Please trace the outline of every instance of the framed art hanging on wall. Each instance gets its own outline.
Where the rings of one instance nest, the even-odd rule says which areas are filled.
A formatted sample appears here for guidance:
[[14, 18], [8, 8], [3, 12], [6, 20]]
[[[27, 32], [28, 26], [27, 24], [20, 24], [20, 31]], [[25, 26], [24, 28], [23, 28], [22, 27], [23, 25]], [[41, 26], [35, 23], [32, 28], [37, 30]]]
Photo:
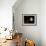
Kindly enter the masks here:
[[22, 14], [22, 25], [29, 26], [33, 26], [37, 25], [37, 14]]

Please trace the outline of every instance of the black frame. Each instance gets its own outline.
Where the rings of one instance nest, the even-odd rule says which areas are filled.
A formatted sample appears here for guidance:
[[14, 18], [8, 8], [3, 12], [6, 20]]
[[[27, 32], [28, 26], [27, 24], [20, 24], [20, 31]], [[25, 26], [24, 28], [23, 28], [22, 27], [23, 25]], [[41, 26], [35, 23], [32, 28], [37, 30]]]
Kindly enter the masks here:
[[[37, 14], [22, 14], [22, 26], [36, 26], [37, 24]], [[34, 19], [35, 23], [33, 24], [29, 23], [31, 24], [28, 23], [24, 23], [24, 16], [34, 16], [35, 17], [35, 21]]]

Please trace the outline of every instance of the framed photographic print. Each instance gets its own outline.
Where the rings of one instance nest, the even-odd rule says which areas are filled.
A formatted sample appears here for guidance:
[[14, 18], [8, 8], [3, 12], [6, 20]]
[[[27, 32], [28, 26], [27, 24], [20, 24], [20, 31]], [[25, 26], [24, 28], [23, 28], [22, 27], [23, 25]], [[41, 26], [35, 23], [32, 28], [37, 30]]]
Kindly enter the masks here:
[[37, 14], [22, 14], [22, 25], [29, 26], [33, 26], [37, 25]]

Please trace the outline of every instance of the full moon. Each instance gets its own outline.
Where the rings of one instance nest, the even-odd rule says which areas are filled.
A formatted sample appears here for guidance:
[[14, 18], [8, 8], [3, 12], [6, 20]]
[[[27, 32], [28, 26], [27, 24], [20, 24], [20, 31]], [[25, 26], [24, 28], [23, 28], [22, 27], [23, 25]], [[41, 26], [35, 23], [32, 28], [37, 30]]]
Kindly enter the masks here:
[[33, 18], [31, 16], [30, 21], [33, 21]]

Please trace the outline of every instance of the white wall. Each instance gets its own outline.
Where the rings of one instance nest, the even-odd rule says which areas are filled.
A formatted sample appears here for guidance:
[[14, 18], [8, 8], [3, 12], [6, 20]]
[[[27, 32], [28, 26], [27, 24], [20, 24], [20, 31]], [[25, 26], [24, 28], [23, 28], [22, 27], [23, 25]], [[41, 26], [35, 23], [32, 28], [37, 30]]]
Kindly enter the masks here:
[[15, 0], [0, 0], [0, 27], [6, 27], [10, 29], [12, 28], [12, 8], [13, 4], [17, 1]]
[[46, 0], [42, 0], [41, 3], [41, 34], [42, 46], [46, 46]]
[[[46, 46], [46, 36], [45, 35], [46, 35], [46, 0], [41, 0], [41, 8], [42, 10], [41, 10], [41, 17], [40, 17], [40, 15], [37, 16], [38, 18], [37, 19], [38, 19], [38, 22], [37, 22], [38, 23], [37, 26], [35, 26], [33, 27], [33, 26], [22, 26], [22, 16], [20, 15], [19, 14], [22, 14], [21, 11], [23, 11], [23, 13], [28, 13], [31, 14], [31, 13], [34, 13], [32, 10], [32, 7], [35, 7], [34, 5], [35, 5], [34, 2], [35, 2], [35, 0], [30, 1], [32, 2], [32, 7], [29, 6], [29, 8], [27, 6], [26, 7], [25, 6], [22, 8], [22, 10], [20, 11], [20, 13], [19, 13], [19, 11], [16, 10], [15, 12], [17, 12], [17, 14], [16, 15], [18, 14], [18, 16], [16, 16], [16, 18], [15, 18], [17, 21], [15, 21], [16, 23], [15, 23], [16, 26], [15, 26], [17, 30], [23, 32], [25, 36], [28, 36], [26, 35], [26, 32], [28, 35], [31, 35], [31, 38], [33, 38], [33, 36], [36, 41], [40, 38], [39, 34], [41, 32], [41, 40], [42, 40], [42, 46]], [[3, 26], [4, 27], [12, 28], [12, 16], [11, 15], [12, 15], [12, 6], [13, 6], [13, 4], [16, 2], [16, 0], [0, 0], [0, 26]], [[34, 9], [35, 13], [39, 13], [39, 11], [37, 11], [37, 8], [39, 9], [39, 6], [38, 6], [40, 1], [36, 1], [37, 2], [37, 6], [36, 7], [37, 7], [36, 9]], [[40, 18], [41, 18], [41, 20], [40, 23], [39, 23]], [[40, 25], [41, 25], [41, 30], [39, 30], [40, 29]], [[38, 33], [38, 35], [36, 36], [36, 34], [35, 33]], [[26, 5], [24, 0], [24, 4]], [[25, 8], [23, 9], [23, 8]], [[20, 22], [18, 23], [18, 22]], [[38, 37], [39, 36], [39, 38]], [[31, 4], [30, 5], [31, 5]], [[21, 6], [22, 7], [22, 6]], [[20, 8], [21, 9], [21, 8]], [[30, 9], [31, 8], [31, 9]], [[41, 23], [41, 24], [40, 24]], [[37, 38], [38, 38], [38, 39]]]
[[[21, 2], [20, 4], [17, 8], [16, 5], [14, 5], [13, 10], [15, 22], [14, 21], [15, 27], [16, 30], [17, 28], [18, 32], [22, 32], [24, 36], [24, 38], [28, 37], [26, 38], [31, 39], [35, 41], [36, 46], [41, 46], [41, 35], [40, 24], [41, 20], [40, 22], [41, 17], [40, 19], [41, 13], [40, 15], [41, 7], [41, 1], [39, 0], [23, 0], [22, 4]], [[22, 26], [22, 14], [37, 14], [37, 25], [35, 26]]]

